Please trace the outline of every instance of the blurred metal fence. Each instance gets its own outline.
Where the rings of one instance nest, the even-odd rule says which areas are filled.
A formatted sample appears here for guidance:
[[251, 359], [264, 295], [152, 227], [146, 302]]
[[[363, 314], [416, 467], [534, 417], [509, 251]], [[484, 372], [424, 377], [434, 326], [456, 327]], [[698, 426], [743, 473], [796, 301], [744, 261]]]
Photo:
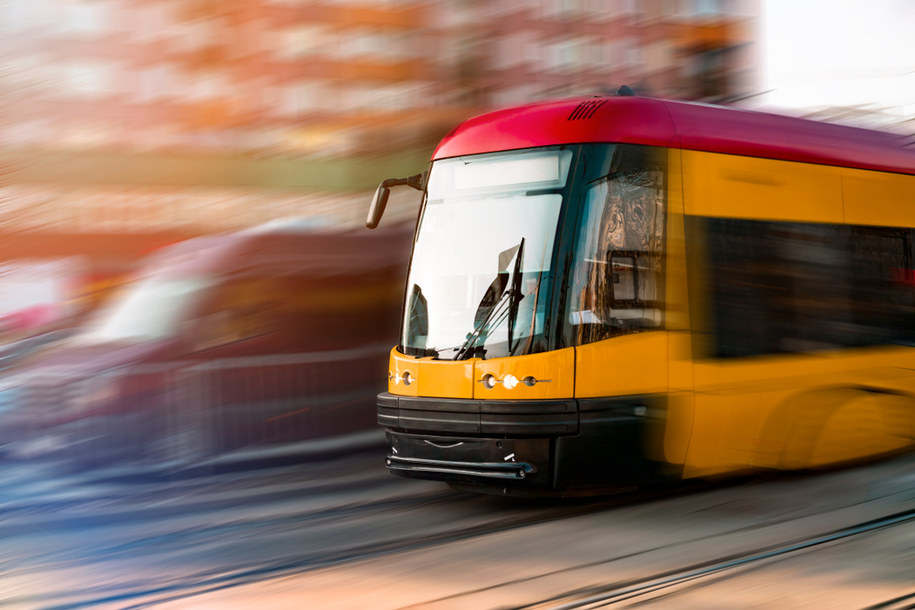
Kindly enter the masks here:
[[64, 370], [35, 377], [22, 385], [18, 399], [23, 436], [57, 451], [69, 459], [94, 466], [141, 462], [160, 465], [193, 464], [237, 450], [285, 447], [296, 443], [375, 428], [375, 395], [385, 389], [389, 344], [335, 351], [222, 359], [199, 363], [185, 362], [133, 365], [82, 378]]

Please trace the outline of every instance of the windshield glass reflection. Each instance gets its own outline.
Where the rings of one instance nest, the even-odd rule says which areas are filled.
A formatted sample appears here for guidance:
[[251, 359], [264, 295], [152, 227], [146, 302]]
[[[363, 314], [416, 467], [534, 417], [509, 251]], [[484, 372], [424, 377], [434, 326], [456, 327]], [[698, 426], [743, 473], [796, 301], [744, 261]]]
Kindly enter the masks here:
[[406, 354], [453, 360], [475, 357], [497, 357], [530, 352], [535, 338], [543, 333], [546, 304], [546, 290], [550, 281], [553, 246], [572, 154], [570, 150], [544, 149], [436, 161], [430, 176], [427, 200], [414, 249], [402, 343]]

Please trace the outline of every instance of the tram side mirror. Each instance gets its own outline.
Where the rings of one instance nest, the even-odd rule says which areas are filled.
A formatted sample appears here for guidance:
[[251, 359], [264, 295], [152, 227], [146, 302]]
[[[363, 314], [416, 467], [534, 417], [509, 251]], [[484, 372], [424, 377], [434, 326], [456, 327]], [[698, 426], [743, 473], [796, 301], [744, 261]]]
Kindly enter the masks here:
[[627, 251], [608, 251], [608, 274], [607, 283], [610, 287], [611, 304], [615, 307], [632, 307], [638, 305], [638, 253]]
[[390, 194], [390, 190], [383, 181], [376, 190], [372, 200], [366, 222], [366, 228], [373, 229], [377, 227], [384, 212]]
[[403, 185], [411, 187], [421, 191], [425, 189], [427, 178], [427, 172], [404, 178], [387, 179], [381, 182], [375, 192], [366, 221], [366, 228], [373, 229], [377, 227], [383, 214], [389, 198], [391, 187]]

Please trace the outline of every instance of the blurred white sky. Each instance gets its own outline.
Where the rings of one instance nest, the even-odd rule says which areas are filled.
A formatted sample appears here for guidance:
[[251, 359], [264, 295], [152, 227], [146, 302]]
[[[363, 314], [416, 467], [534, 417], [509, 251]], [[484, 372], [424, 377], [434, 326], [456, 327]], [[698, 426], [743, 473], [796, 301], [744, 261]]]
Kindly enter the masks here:
[[911, 116], [915, 111], [915, 0], [764, 0], [764, 34], [767, 71], [765, 89], [774, 89], [766, 97], [769, 104], [781, 107], [808, 108], [831, 106], [865, 105], [873, 109], [887, 109], [899, 114]]

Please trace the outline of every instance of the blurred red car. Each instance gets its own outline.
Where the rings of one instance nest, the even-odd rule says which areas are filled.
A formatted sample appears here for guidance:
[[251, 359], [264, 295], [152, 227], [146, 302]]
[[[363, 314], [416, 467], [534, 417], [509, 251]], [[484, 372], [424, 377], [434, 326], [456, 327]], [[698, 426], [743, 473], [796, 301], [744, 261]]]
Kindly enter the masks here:
[[320, 231], [287, 223], [232, 234], [202, 237], [171, 246], [154, 255], [147, 266], [69, 339], [26, 360], [0, 384], [14, 397], [0, 419], [0, 433], [8, 451], [17, 455], [51, 452], [94, 464], [111, 464], [127, 459], [162, 461], [197, 459], [240, 448], [290, 443], [374, 427], [375, 394], [383, 389], [389, 346], [396, 343], [412, 230], [397, 226], [379, 233]]

